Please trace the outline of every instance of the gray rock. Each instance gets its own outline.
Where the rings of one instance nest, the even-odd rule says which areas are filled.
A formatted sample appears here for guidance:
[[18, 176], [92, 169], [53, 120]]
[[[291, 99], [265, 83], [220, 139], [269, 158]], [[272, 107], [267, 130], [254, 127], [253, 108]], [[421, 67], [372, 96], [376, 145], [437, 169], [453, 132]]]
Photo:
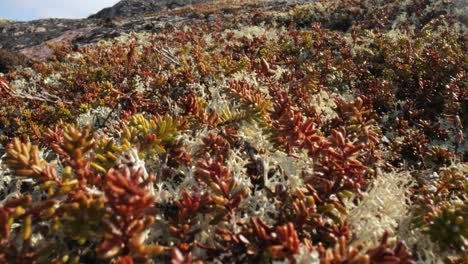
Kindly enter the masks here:
[[[137, 32], [157, 32], [172, 27], [176, 27], [186, 24], [196, 24], [202, 22], [208, 22], [232, 16], [231, 11], [227, 9], [215, 14], [210, 14], [206, 17], [195, 15], [190, 11], [177, 15], [169, 15], [161, 12], [163, 11], [198, 3], [215, 2], [211, 0], [123, 0], [112, 7], [106, 8], [86, 19], [45, 19], [22, 22], [9, 21], [0, 24], [0, 49], [6, 49], [19, 52], [34, 60], [43, 61], [51, 58], [53, 52], [49, 45], [59, 45], [63, 43], [71, 43], [75, 49], [85, 45], [96, 43], [102, 39], [114, 38], [126, 33]], [[261, 1], [257, 3], [246, 3], [244, 7], [278, 10], [302, 2], [312, 1], [310, 0], [271, 0], [266, 2]]]
[[122, 0], [113, 6], [102, 10], [95, 14], [90, 16], [89, 18], [103, 18], [126, 17], [132, 17], [137, 15], [160, 12], [160, 11], [180, 7], [197, 3], [209, 2], [211, 0], [144, 0], [146, 1], [138, 0]]

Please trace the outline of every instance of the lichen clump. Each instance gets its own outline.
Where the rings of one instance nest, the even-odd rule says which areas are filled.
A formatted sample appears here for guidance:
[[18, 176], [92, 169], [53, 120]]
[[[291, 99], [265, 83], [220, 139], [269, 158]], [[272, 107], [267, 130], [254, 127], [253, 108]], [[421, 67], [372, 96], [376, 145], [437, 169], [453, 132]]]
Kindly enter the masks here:
[[[246, 3], [233, 5], [225, 17], [194, 25], [165, 29], [158, 33], [133, 33], [74, 50], [67, 46], [56, 47], [54, 59], [0, 76], [0, 95], [7, 104], [0, 104], [0, 139], [4, 145], [0, 152], [0, 263], [245, 263], [441, 263], [462, 263], [467, 261], [468, 209], [468, 166], [467, 161], [468, 97], [466, 24], [458, 1], [387, 1], [336, 1], [298, 5], [285, 5], [263, 10], [261, 4]], [[172, 11], [178, 15], [203, 17], [226, 9], [229, 4], [197, 4]]]

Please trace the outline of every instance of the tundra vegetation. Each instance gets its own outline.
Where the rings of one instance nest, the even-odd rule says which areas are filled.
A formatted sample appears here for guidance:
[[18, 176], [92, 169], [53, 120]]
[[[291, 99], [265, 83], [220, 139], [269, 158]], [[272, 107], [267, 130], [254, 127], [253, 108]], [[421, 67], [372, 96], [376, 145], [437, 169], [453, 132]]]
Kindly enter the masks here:
[[132, 33], [76, 49], [69, 45], [56, 46], [53, 59], [0, 75], [0, 156], [0, 263], [387, 263], [468, 263], [468, 193], [468, 96], [466, 18], [467, 8], [463, 1], [431, 0], [321, 0], [280, 9], [263, 9], [248, 3], [204, 3], [167, 11], [165, 15], [209, 16], [215, 12], [231, 13], [224, 19], [167, 28], [157, 33]]

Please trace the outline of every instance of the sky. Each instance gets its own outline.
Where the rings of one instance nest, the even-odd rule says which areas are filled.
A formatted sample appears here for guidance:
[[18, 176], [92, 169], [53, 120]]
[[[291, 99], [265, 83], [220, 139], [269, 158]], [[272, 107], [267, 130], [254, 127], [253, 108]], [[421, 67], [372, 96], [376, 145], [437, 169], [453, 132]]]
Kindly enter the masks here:
[[18, 20], [23, 21], [44, 18], [83, 18], [95, 13], [103, 8], [112, 6], [120, 0], [0, 0], [0, 18], [5, 18], [11, 20]]

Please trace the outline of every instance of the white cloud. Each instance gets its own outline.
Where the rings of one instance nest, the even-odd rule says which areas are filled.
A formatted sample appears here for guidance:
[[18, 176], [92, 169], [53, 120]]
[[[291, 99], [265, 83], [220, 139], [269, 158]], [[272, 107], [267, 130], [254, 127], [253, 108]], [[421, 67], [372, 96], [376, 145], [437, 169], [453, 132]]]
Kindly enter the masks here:
[[0, 9], [3, 7], [8, 9], [13, 13], [17, 13], [21, 12], [30, 14], [32, 15], [31, 19], [42, 18], [83, 18], [95, 13], [103, 8], [112, 6], [120, 0], [0, 0]]

